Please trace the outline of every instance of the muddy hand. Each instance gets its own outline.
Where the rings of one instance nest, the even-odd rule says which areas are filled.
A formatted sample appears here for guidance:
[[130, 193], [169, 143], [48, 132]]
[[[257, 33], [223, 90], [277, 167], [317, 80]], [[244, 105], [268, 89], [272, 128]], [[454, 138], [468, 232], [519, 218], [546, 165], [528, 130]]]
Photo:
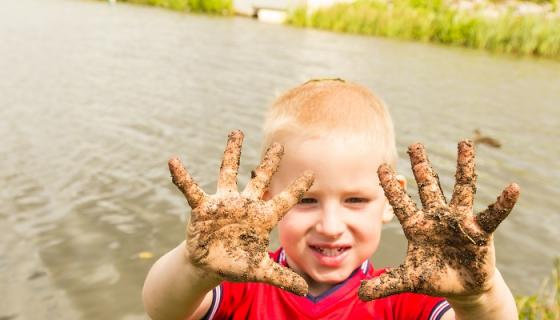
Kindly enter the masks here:
[[182, 191], [193, 210], [187, 228], [187, 241], [186, 250], [191, 261], [195, 266], [217, 275], [225, 280], [241, 282], [263, 282], [277, 286], [299, 295], [306, 295], [308, 287], [304, 279], [289, 269], [281, 266], [270, 259], [267, 253], [269, 234], [272, 229], [288, 210], [298, 202], [313, 182], [313, 177], [309, 172], [297, 179], [284, 191], [268, 201], [261, 200], [273, 174], [278, 168], [283, 149], [281, 145], [275, 143], [268, 149], [262, 162], [254, 172], [254, 176], [241, 194], [237, 190], [237, 176], [243, 135], [242, 131], [233, 131], [229, 137], [220, 172], [216, 194], [208, 195], [196, 184], [177, 158], [173, 158], [168, 162], [174, 184]]
[[499, 224], [508, 216], [519, 196], [519, 187], [514, 183], [506, 187], [495, 203], [477, 215], [472, 214], [473, 201], [476, 190], [476, 178], [474, 160], [474, 147], [472, 141], [464, 140], [459, 143], [456, 177], [456, 182], [451, 201], [447, 204], [442, 192], [438, 176], [432, 169], [422, 144], [413, 144], [408, 150], [414, 175], [417, 182], [423, 209], [419, 210], [397, 181], [391, 168], [385, 164], [379, 167], [378, 174], [386, 196], [391, 204], [408, 240], [407, 254], [404, 264], [368, 281], [363, 281], [359, 290], [359, 295], [362, 300], [371, 300], [403, 292], [417, 292], [436, 296], [453, 297], [480, 294], [489, 288], [495, 268], [495, 259], [492, 234]]

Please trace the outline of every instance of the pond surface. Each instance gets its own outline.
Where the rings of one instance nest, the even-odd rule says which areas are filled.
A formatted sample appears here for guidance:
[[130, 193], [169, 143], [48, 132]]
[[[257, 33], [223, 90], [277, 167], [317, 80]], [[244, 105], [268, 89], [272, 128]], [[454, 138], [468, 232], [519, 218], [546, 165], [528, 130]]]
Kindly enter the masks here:
[[[410, 143], [424, 141], [449, 197], [453, 182], [457, 140], [471, 136], [475, 128], [502, 141], [502, 148], [478, 147], [478, 181], [477, 210], [494, 201], [505, 185], [515, 180], [523, 189], [519, 204], [495, 234], [499, 267], [515, 294], [535, 293], [551, 269], [553, 256], [560, 255], [560, 161], [560, 64], [552, 61], [491, 55], [483, 52], [263, 24], [244, 18], [216, 18], [176, 13], [146, 7], [90, 1], [50, 0], [3, 1], [0, 7], [0, 223], [0, 319], [145, 319], [140, 297], [143, 280], [154, 259], [141, 259], [138, 254], [146, 250], [158, 257], [182, 241], [187, 210], [183, 199], [171, 183], [166, 162], [171, 155], [180, 155], [206, 191], [213, 192], [227, 132], [240, 127], [246, 134], [240, 179], [243, 184], [258, 161], [261, 122], [267, 105], [281, 92], [313, 77], [343, 77], [369, 86], [388, 102], [394, 118], [400, 157], [399, 169], [414, 185], [405, 150]], [[397, 265], [404, 257], [405, 240], [397, 222], [386, 226], [381, 247], [375, 258], [377, 266]]]

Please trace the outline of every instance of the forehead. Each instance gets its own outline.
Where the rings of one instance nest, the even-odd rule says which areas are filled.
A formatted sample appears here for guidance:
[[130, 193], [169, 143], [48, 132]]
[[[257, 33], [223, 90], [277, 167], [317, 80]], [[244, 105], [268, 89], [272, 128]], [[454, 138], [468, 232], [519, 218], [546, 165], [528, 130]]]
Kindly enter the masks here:
[[360, 164], [371, 166], [375, 166], [375, 170], [381, 164], [382, 154], [382, 150], [374, 146], [364, 138], [358, 137], [343, 137], [343, 138], [327, 136], [315, 136], [317, 137], [295, 138], [289, 140], [284, 143], [284, 158], [292, 160], [306, 161], [319, 163], [331, 160], [344, 160], [349, 163]]
[[321, 186], [342, 187], [351, 189], [380, 186], [377, 175], [377, 169], [381, 163], [380, 153], [374, 147], [366, 145], [361, 141], [354, 139], [334, 139], [322, 137], [288, 141], [285, 145], [285, 154], [281, 161], [279, 171], [273, 179], [285, 186], [307, 170], [311, 170], [315, 176], [315, 181], [313, 189]]

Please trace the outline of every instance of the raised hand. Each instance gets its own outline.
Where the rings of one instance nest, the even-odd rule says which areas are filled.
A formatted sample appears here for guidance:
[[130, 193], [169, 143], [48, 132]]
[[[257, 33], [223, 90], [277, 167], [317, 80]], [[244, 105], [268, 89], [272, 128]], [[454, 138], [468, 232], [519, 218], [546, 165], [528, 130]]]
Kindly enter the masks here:
[[418, 144], [411, 145], [408, 150], [414, 175], [417, 182], [423, 209], [419, 210], [397, 181], [391, 168], [386, 165], [379, 166], [378, 175], [386, 196], [391, 204], [408, 240], [407, 255], [403, 264], [373, 279], [362, 282], [359, 291], [359, 297], [366, 301], [404, 292], [417, 292], [436, 296], [453, 297], [476, 295], [487, 291], [495, 271], [495, 258], [492, 234], [499, 224], [508, 216], [519, 196], [519, 187], [515, 184], [511, 184], [505, 188], [495, 203], [476, 216], [472, 211], [473, 201], [476, 190], [476, 178], [474, 160], [474, 147], [472, 141], [464, 140], [459, 143], [456, 177], [456, 183], [451, 201], [446, 203], [437, 175], [432, 168], [422, 145]]
[[262, 198], [274, 173], [278, 168], [283, 149], [282, 145], [274, 144], [267, 150], [264, 159], [254, 172], [254, 176], [243, 191], [239, 193], [237, 189], [237, 179], [243, 135], [242, 131], [232, 131], [229, 136], [221, 167], [216, 195], [208, 195], [195, 183], [178, 158], [169, 159], [169, 167], [174, 183], [182, 192], [193, 210], [187, 227], [186, 244], [187, 255], [192, 264], [225, 280], [241, 282], [262, 282], [271, 284], [299, 295], [306, 295], [308, 287], [304, 279], [289, 269], [281, 266], [270, 259], [267, 252], [270, 231], [278, 222], [301, 198], [310, 187], [313, 181], [313, 175], [307, 172], [296, 180], [284, 191], [268, 201], [263, 201]]

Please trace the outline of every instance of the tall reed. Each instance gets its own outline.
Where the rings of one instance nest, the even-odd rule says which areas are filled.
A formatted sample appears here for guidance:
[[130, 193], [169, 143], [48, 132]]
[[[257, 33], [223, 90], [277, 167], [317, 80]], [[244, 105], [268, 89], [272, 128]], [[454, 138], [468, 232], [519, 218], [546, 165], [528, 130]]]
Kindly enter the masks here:
[[295, 26], [310, 27], [337, 31], [438, 43], [517, 54], [530, 54], [560, 59], [560, 18], [542, 15], [520, 15], [514, 12], [509, 12], [496, 17], [490, 17], [477, 10], [469, 11], [458, 11], [444, 4], [442, 0], [395, 0], [390, 3], [377, 0], [359, 0], [353, 3], [338, 4], [328, 8], [309, 13], [305, 7], [298, 8], [289, 13], [287, 22]]
[[519, 312], [519, 319], [528, 320], [556, 320], [560, 319], [560, 257], [555, 260], [551, 278], [546, 280], [543, 284], [538, 294], [529, 296], [524, 296], [516, 297], [516, 301]]
[[233, 0], [117, 0], [121, 2], [125, 2], [149, 5], [166, 8], [174, 10], [195, 12], [211, 14], [226, 15], [231, 15], [234, 13], [233, 8]]

